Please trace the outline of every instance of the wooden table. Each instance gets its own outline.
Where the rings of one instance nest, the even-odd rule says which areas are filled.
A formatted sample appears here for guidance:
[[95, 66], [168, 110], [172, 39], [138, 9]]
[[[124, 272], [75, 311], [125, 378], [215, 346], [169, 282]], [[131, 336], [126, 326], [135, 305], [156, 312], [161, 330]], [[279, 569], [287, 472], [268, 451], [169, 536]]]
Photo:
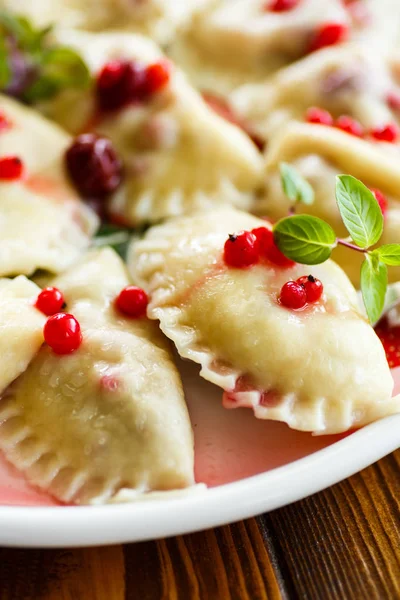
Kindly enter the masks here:
[[309, 600], [396, 600], [400, 598], [400, 450], [342, 483], [302, 501], [260, 517], [217, 529], [165, 540], [104, 548], [68, 550], [34, 550], [0, 549], [0, 600], [218, 600], [222, 599], [253, 600], [300, 599]]

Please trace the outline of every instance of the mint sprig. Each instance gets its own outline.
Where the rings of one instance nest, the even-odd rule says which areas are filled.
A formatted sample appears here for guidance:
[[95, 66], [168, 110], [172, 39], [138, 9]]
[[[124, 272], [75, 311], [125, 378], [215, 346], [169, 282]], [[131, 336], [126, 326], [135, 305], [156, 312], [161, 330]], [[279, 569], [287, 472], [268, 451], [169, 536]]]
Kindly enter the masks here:
[[280, 168], [281, 182], [284, 193], [293, 203], [299, 202], [310, 206], [314, 201], [314, 191], [311, 185], [300, 174], [293, 166], [285, 162], [280, 162]]
[[[72, 48], [54, 45], [51, 39], [51, 27], [35, 28], [26, 17], [11, 14], [0, 10], [0, 91], [16, 96], [21, 100], [28, 103], [32, 103], [51, 98], [66, 88], [85, 89], [90, 85], [91, 77], [87, 66], [79, 54]], [[30, 75], [27, 79], [17, 82], [13, 81], [13, 65], [16, 59], [19, 65], [23, 62]]]
[[334, 248], [339, 245], [364, 254], [364, 260], [361, 267], [361, 292], [368, 317], [371, 323], [375, 323], [379, 318], [384, 307], [388, 278], [387, 266], [400, 266], [400, 244], [387, 244], [371, 249], [379, 242], [383, 229], [383, 215], [374, 194], [360, 181], [349, 175], [339, 175], [336, 179], [336, 199], [341, 216], [350, 237], [346, 239], [338, 238], [332, 228], [323, 220], [310, 215], [297, 215], [284, 218], [275, 224], [273, 229], [275, 242], [284, 255], [297, 262], [310, 265], [319, 264], [329, 259]]

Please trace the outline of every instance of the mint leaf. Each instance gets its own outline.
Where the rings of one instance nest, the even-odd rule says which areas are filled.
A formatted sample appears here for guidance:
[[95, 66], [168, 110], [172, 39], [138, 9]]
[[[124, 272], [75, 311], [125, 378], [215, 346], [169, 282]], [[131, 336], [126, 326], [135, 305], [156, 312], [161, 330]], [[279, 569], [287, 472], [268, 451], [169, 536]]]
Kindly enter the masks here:
[[362, 248], [368, 248], [377, 243], [382, 234], [383, 228], [383, 218], [381, 210], [375, 197], [371, 191], [360, 181], [350, 175], [340, 175], [336, 177], [336, 198], [340, 213], [344, 223], [351, 237], [355, 244]]
[[7, 86], [11, 78], [11, 72], [9, 64], [9, 60], [8, 51], [6, 44], [5, 39], [0, 36], [0, 90]]
[[384, 307], [388, 278], [387, 267], [384, 263], [380, 261], [377, 255], [372, 254], [367, 255], [361, 267], [361, 289], [363, 300], [369, 320], [373, 324], [378, 320], [382, 313]]
[[299, 263], [311, 265], [324, 262], [330, 257], [332, 250], [336, 245], [336, 235], [332, 228], [322, 220], [316, 217], [308, 215], [297, 215], [282, 219], [273, 228], [275, 243], [285, 256]]
[[314, 201], [314, 191], [312, 187], [300, 174], [293, 166], [285, 162], [280, 162], [280, 170], [282, 187], [285, 194], [292, 202], [300, 202], [307, 205], [311, 205]]
[[381, 261], [387, 265], [394, 266], [400, 266], [400, 244], [386, 244], [381, 246], [375, 250], [370, 254], [377, 255]]

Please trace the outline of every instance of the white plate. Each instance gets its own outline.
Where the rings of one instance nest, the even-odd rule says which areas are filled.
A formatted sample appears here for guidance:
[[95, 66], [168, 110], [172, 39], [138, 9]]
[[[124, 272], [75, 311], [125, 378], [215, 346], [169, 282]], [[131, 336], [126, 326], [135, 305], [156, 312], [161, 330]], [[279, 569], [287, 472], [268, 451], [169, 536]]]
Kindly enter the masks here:
[[[226, 411], [220, 407], [220, 390], [198, 379], [195, 368], [187, 365], [184, 369], [184, 379], [197, 445], [197, 476], [207, 480], [212, 485], [225, 480], [234, 481], [184, 496], [161, 500], [157, 499], [129, 504], [94, 507], [38, 506], [0, 506], [0, 545], [33, 547], [82, 546], [131, 542], [191, 532], [224, 524], [259, 514], [285, 505], [330, 486], [376, 461], [400, 446], [400, 415], [384, 419], [338, 440], [338, 436], [314, 438], [306, 434], [291, 431], [283, 424], [256, 421], [247, 410]], [[9, 485], [21, 486], [18, 475]], [[243, 476], [251, 472], [261, 473], [250, 477]]]

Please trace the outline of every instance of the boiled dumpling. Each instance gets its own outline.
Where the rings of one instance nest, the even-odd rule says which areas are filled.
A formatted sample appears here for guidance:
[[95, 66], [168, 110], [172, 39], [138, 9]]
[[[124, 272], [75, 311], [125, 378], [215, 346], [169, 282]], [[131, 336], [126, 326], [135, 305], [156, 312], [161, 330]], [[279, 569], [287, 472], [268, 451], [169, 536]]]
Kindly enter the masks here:
[[[384, 229], [380, 243], [400, 243], [400, 200], [399, 196], [400, 182], [400, 173], [398, 167], [400, 156], [400, 147], [393, 144], [360, 139], [332, 127], [294, 122], [284, 128], [269, 147], [266, 157], [266, 192], [257, 209], [260, 214], [265, 214], [274, 220], [286, 216], [291, 203], [282, 192], [279, 171], [279, 165], [281, 161], [290, 162], [311, 183], [315, 192], [315, 202], [312, 206], [298, 205], [295, 211], [311, 213], [329, 222], [339, 236], [348, 236], [347, 232], [340, 217], [335, 198], [335, 176], [340, 173], [348, 173], [363, 181], [368, 187], [381, 191], [389, 201], [388, 209], [385, 213]], [[336, 248], [333, 253], [334, 258], [346, 272], [354, 284], [358, 285], [360, 276], [361, 256], [344, 248]], [[392, 281], [400, 278], [400, 268], [390, 268], [388, 273]]]
[[88, 245], [98, 223], [97, 217], [88, 207], [81, 202], [65, 178], [63, 167], [63, 159], [64, 153], [70, 142], [70, 137], [57, 126], [49, 122], [34, 111], [4, 96], [0, 96], [0, 111], [7, 124], [0, 133], [0, 159], [5, 156], [15, 156], [22, 160], [24, 170], [21, 179], [0, 181], [0, 275], [31, 274], [38, 268], [58, 273], [74, 262]]
[[322, 301], [302, 311], [288, 310], [279, 304], [278, 297], [282, 285], [289, 280], [310, 274], [310, 267], [298, 265], [289, 268], [275, 267], [271, 264], [259, 264], [247, 269], [237, 269], [226, 266], [223, 260], [223, 246], [229, 234], [269, 225], [264, 221], [228, 207], [213, 213], [178, 219], [149, 230], [143, 241], [133, 244], [130, 255], [131, 270], [136, 281], [147, 289], [151, 297], [148, 314], [151, 319], [159, 319], [162, 330], [175, 344], [180, 355], [200, 364], [202, 377], [224, 388], [224, 404], [230, 408], [250, 406], [258, 418], [284, 421], [292, 428], [322, 434], [335, 433], [359, 426], [400, 410], [400, 399], [391, 399], [393, 383], [383, 349], [378, 338], [359, 311], [356, 292], [341, 269], [332, 260], [312, 268], [311, 273], [323, 282], [324, 294]]
[[[253, 193], [260, 183], [262, 168], [261, 156], [246, 134], [214, 113], [186, 80], [183, 74], [171, 65], [171, 78], [165, 88], [146, 101], [130, 105], [120, 110], [96, 114], [95, 99], [92, 92], [83, 93], [78, 100], [76, 94], [62, 96], [45, 106], [47, 113], [74, 132], [92, 129], [109, 137], [123, 160], [125, 169], [125, 182], [111, 199], [110, 210], [114, 217], [132, 225], [148, 222], [154, 222], [166, 217], [183, 214], [197, 208], [211, 208], [216, 204], [231, 203], [246, 209], [251, 205]], [[96, 74], [107, 61], [117, 58], [131, 60], [143, 65], [156, 62], [162, 57], [160, 50], [149, 40], [140, 36], [124, 34], [94, 34], [69, 32], [58, 38], [64, 43], [82, 49], [92, 71]]]
[[77, 503], [100, 503], [109, 501], [122, 489], [133, 494], [184, 488], [193, 484], [193, 439], [180, 379], [172, 359], [168, 344], [155, 323], [145, 319], [130, 319], [119, 314], [114, 306], [114, 299], [129, 282], [123, 263], [111, 248], [91, 252], [72, 268], [52, 282], [64, 293], [68, 311], [75, 315], [82, 328], [83, 342], [77, 351], [69, 355], [57, 355], [45, 344], [27, 369], [6, 391], [0, 404], [0, 447], [10, 462], [25, 474], [28, 480], [63, 501]]

